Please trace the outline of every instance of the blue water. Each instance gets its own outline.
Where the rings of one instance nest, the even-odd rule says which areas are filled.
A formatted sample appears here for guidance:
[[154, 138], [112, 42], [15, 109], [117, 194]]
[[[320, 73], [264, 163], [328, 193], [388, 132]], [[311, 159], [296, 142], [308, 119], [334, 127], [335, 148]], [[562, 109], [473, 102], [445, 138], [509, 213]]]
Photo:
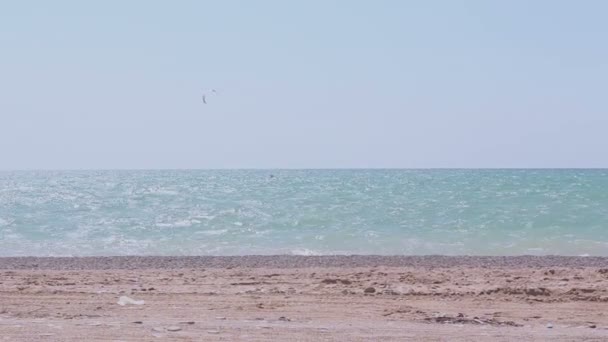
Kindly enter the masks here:
[[517, 255], [521, 254], [608, 255], [608, 170], [271, 170], [193, 171], [64, 171], [0, 172], [0, 256], [179, 255], [306, 254], [374, 254]]

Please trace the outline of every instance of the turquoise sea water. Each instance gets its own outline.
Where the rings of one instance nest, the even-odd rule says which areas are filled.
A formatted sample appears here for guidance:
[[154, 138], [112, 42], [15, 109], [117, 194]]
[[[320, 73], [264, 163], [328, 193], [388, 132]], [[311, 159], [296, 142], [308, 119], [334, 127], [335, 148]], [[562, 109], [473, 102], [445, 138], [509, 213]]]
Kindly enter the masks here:
[[518, 255], [523, 254], [608, 255], [608, 170], [249, 170], [209, 171], [38, 171], [0, 172], [0, 256], [177, 255], [308, 254], [373, 254]]

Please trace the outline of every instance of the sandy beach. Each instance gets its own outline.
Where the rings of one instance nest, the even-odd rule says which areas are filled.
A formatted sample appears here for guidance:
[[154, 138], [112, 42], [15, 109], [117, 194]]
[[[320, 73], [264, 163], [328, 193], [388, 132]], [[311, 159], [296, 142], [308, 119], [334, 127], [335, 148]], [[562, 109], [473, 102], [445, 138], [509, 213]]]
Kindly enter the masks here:
[[[86, 258], [0, 258], [0, 340], [11, 341], [268, 341], [392, 341], [414, 340], [437, 341], [506, 341], [518, 340], [557, 341], [590, 340], [604, 341], [608, 339], [608, 259], [587, 257], [439, 257], [324, 256], [320, 257], [292, 256], [245, 256], [241, 257], [120, 257]], [[145, 303], [118, 305], [121, 295]]]

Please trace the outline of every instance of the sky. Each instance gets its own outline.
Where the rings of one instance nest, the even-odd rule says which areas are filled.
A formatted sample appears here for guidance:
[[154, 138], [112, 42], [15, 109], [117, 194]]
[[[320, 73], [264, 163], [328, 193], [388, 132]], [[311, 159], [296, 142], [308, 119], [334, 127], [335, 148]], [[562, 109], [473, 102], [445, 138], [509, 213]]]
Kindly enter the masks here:
[[[381, 0], [233, 1], [115, 1], [22, 1], [0, 2], [0, 169], [181, 169], [236, 168], [395, 168], [608, 167], [608, 43], [608, 1], [569, 1], [538, 0], [491, 1]], [[204, 104], [200, 94], [212, 88], [219, 92]]]

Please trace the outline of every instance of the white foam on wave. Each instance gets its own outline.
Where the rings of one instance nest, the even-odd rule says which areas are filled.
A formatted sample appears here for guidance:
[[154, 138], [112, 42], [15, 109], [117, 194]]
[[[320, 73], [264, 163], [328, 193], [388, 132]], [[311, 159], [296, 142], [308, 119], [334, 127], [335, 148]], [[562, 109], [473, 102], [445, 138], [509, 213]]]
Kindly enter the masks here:
[[209, 235], [222, 235], [228, 232], [228, 230], [226, 229], [218, 229], [214, 230], [208, 230], [200, 231], [196, 232], [196, 234]]
[[303, 256], [319, 256], [324, 254], [320, 252], [304, 248], [297, 248], [299, 249], [292, 250], [290, 254], [294, 255]]
[[14, 222], [14, 220], [12, 220], [0, 218], [0, 227], [8, 226]]
[[181, 220], [179, 221], [175, 221], [177, 222], [173, 223], [173, 226], [178, 228], [183, 227], [188, 227], [192, 226], [193, 222], [190, 220]]
[[17, 233], [8, 230], [4, 232], [4, 233], [2, 236], [3, 240], [21, 240], [23, 239], [21, 235]]
[[532, 252], [543, 252], [546, 250], [543, 248], [539, 247], [536, 247], [532, 248], [528, 248], [527, 251]]
[[215, 219], [216, 216], [212, 215], [197, 215], [196, 218], [201, 219], [211, 220]]
[[156, 223], [156, 226], [162, 228], [180, 228], [191, 227], [192, 225], [201, 223], [201, 221], [200, 220], [192, 219], [185, 219], [183, 220], [179, 220], [172, 223], [163, 223], [165, 222]]
[[150, 189], [149, 187], [145, 193], [149, 194], [158, 195], [177, 195], [180, 193], [177, 191], [168, 189], [160, 187], [151, 187]]
[[365, 237], [369, 239], [370, 238], [376, 238], [380, 235], [375, 231], [373, 231], [369, 230], [371, 231], [366, 231], [364, 234]]

